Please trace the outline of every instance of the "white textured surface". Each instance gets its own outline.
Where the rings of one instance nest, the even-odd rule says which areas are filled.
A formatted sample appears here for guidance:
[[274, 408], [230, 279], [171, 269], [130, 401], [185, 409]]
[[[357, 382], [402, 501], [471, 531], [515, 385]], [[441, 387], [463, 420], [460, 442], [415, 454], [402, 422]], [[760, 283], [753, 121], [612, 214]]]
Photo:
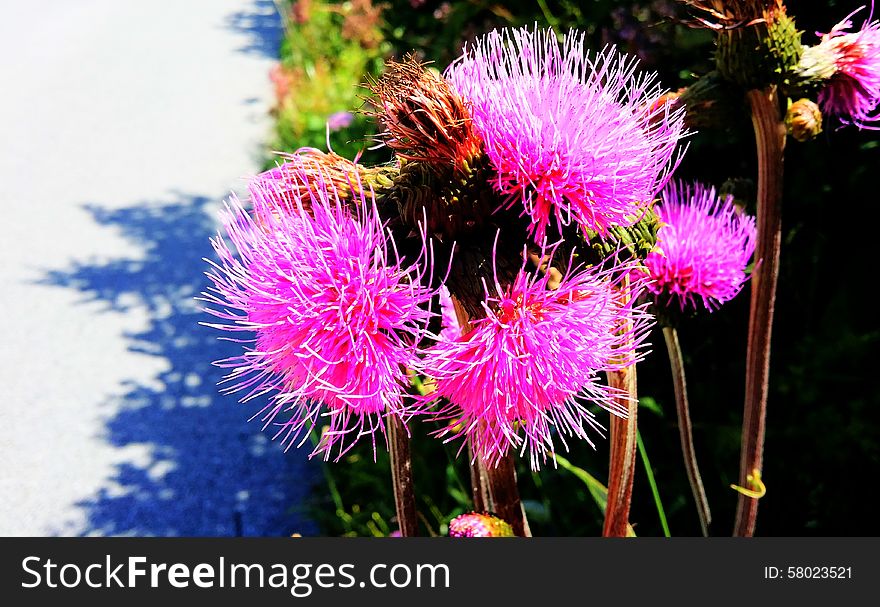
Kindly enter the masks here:
[[310, 532], [309, 524], [287, 509], [300, 503], [314, 472], [302, 451], [283, 454], [260, 433], [257, 422], [245, 423], [253, 409], [216, 393], [220, 373], [207, 363], [238, 349], [217, 342], [215, 333], [196, 325], [203, 318], [192, 299], [202, 288], [213, 218], [222, 198], [258, 167], [260, 148], [269, 127], [267, 109], [271, 92], [267, 76], [277, 44], [277, 20], [271, 0], [92, 0], [24, 2], [0, 0], [0, 133], [0, 189], [3, 207], [0, 235], [0, 306], [5, 320], [0, 355], [0, 535], [95, 534], [228, 535], [236, 532], [236, 510], [244, 535]]

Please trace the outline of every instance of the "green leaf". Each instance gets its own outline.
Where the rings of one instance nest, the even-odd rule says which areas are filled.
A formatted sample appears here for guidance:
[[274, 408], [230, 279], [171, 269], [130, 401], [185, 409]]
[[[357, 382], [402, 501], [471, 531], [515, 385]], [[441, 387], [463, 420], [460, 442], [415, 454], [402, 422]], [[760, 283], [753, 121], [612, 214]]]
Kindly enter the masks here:
[[536, 500], [522, 499], [522, 505], [525, 510], [529, 520], [545, 523], [550, 521], [550, 513], [544, 504]]
[[455, 487], [449, 487], [448, 490], [449, 494], [457, 503], [462, 504], [468, 504], [470, 500], [470, 496], [467, 495], [459, 489]]
[[657, 401], [653, 397], [647, 396], [641, 396], [639, 399], [639, 406], [643, 407], [648, 410], [656, 414], [661, 417], [663, 417], [664, 413], [661, 407]]
[[[573, 464], [561, 455], [554, 454], [556, 462], [564, 469], [570, 472], [579, 479], [584, 482], [600, 511], [604, 516], [607, 506], [608, 491], [607, 487], [585, 470]], [[631, 525], [627, 522], [627, 537], [637, 537]]]
[[585, 484], [599, 509], [604, 515], [607, 505], [607, 500], [608, 490], [602, 483], [585, 470], [573, 464], [562, 456], [556, 454], [555, 457], [557, 463], [564, 469], [571, 473], [579, 479]]
[[640, 432], [637, 432], [637, 448], [645, 468], [655, 505], [665, 537], [671, 537], [671, 535], [658, 489], [653, 472]]

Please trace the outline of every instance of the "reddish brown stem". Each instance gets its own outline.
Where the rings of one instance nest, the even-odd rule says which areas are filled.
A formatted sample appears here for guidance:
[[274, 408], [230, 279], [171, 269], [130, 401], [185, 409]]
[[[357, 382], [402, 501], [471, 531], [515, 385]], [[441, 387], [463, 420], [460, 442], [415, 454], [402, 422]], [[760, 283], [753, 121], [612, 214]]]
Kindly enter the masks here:
[[671, 366], [679, 429], [680, 439], [687, 474], [695, 500], [700, 521], [703, 536], [708, 536], [709, 526], [711, 522], [711, 514], [698, 466], [693, 439], [692, 423], [690, 418], [683, 358], [676, 328], [667, 326], [663, 328], [664, 336]]
[[607, 372], [609, 386], [623, 390], [627, 396], [621, 394], [618, 398], [618, 403], [628, 410], [628, 419], [612, 416], [610, 424], [610, 455], [608, 495], [603, 532], [604, 537], [627, 537], [630, 507], [632, 496], [637, 447], [637, 392], [636, 369], [634, 365], [619, 371]]
[[418, 521], [416, 509], [409, 438], [403, 423], [396, 415], [388, 415], [387, 420], [387, 429], [396, 512], [402, 537], [415, 537], [418, 533]]
[[513, 454], [509, 452], [500, 459], [496, 466], [486, 466], [485, 470], [492, 507], [495, 514], [510, 524], [516, 536], [530, 537], [531, 533], [518, 490], [514, 458]]
[[[516, 536], [530, 537], [531, 533], [518, 490], [514, 459], [511, 453], [503, 456], [496, 466], [487, 466], [476, 457], [471, 442], [469, 441], [469, 455], [471, 459], [471, 487], [475, 510], [491, 511], [510, 524]], [[468, 315], [459, 301], [453, 296], [451, 300], [463, 335], [472, 329]]]
[[[772, 324], [778, 275], [781, 235], [781, 207], [783, 176], [783, 157], [786, 133], [775, 88], [764, 90], [752, 90], [747, 93], [756, 140], [758, 164], [757, 223], [756, 266], [751, 278], [751, 299], [747, 350], [744, 412], [740, 466], [740, 486], [750, 488], [749, 477], [762, 470], [769, 371]], [[739, 493], [733, 536], [750, 536], [754, 534], [759, 499]]]
[[[468, 453], [470, 464], [470, 476], [472, 497], [475, 511], [480, 512], [487, 512], [493, 509], [488, 480], [488, 475], [485, 465], [477, 455], [474, 449], [472, 440], [468, 438]], [[468, 314], [457, 298], [451, 296], [453, 306], [462, 335], [468, 333], [472, 328]]]
[[[618, 407], [627, 411], [627, 419], [611, 416], [609, 444], [610, 442], [608, 494], [603, 531], [604, 537], [626, 537], [629, 526], [629, 513], [632, 496], [637, 447], [637, 409], [638, 405], [636, 373], [636, 365], [632, 364], [624, 369], [607, 373], [609, 387], [619, 390], [619, 394], [615, 397]], [[620, 286], [620, 297], [626, 301], [631, 297], [629, 278], [625, 277]], [[621, 329], [630, 333], [633, 326], [625, 326]]]
[[470, 480], [474, 511], [479, 512], [487, 512], [491, 509], [489, 501], [487, 480], [485, 468], [481, 460], [476, 457], [471, 440], [469, 438], [468, 443], [468, 453], [470, 464]]

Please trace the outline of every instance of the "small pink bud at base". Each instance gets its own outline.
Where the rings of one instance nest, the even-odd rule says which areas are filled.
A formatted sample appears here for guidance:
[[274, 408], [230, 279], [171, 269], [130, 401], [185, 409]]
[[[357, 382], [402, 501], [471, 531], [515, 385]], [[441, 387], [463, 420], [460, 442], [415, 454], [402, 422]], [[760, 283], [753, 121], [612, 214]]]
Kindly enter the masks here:
[[500, 518], [484, 513], [465, 513], [451, 520], [449, 524], [449, 537], [513, 537], [514, 533], [510, 525]]

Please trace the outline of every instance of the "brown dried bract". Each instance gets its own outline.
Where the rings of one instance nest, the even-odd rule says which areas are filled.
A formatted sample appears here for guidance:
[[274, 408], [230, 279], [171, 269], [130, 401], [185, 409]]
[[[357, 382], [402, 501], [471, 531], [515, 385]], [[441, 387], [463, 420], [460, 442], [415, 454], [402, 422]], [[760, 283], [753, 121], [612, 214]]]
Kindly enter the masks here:
[[360, 197], [362, 193], [372, 191], [377, 193], [390, 189], [393, 184], [393, 174], [398, 170], [393, 167], [366, 167], [332, 152], [326, 152], [311, 148], [305, 148], [293, 154], [281, 154], [287, 162], [261, 174], [255, 181], [256, 187], [271, 189], [278, 204], [279, 212], [290, 212], [296, 209], [299, 205], [308, 208], [311, 194], [318, 184], [343, 200], [350, 201]]
[[703, 26], [713, 29], [731, 29], [751, 25], [765, 20], [769, 15], [779, 11], [784, 11], [783, 0], [679, 0], [684, 4], [704, 14], [706, 16], [697, 16], [696, 21]]
[[410, 55], [402, 62], [388, 61], [385, 73], [378, 79], [367, 84], [377, 98], [372, 101], [376, 108], [374, 114], [384, 129], [379, 138], [400, 157], [408, 160], [424, 162], [445, 167], [461, 167], [480, 155], [481, 141], [474, 129], [469, 112], [464, 101], [443, 77], [426, 69], [424, 65]]

